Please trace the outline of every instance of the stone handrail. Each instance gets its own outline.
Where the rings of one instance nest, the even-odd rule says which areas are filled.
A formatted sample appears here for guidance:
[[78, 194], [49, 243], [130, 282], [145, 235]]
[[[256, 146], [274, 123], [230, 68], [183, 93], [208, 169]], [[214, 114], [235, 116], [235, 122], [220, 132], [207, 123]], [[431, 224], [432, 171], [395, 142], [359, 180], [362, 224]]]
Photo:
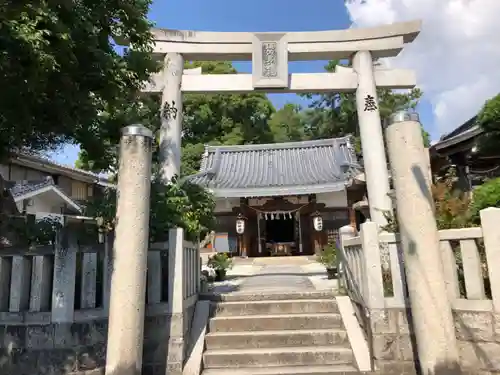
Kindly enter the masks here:
[[[59, 234], [55, 246], [43, 246], [28, 248], [8, 248], [0, 250], [0, 324], [41, 324], [83, 322], [107, 318], [108, 314], [113, 245], [112, 235], [107, 236], [104, 244], [79, 246], [75, 235], [67, 231], [67, 238]], [[189, 309], [196, 303], [199, 290], [200, 264], [199, 250], [196, 244], [185, 241], [182, 244], [182, 267], [176, 274], [184, 274], [182, 285], [183, 293], [178, 297], [171, 296], [174, 292], [168, 289], [175, 271], [174, 266], [169, 264], [169, 243], [152, 243], [149, 249], [148, 256], [146, 315], [151, 316], [168, 314], [170, 298], [182, 298], [183, 309]]]
[[[490, 311], [500, 311], [500, 273], [496, 267], [500, 259], [500, 235], [498, 229], [498, 222], [500, 222], [500, 208], [489, 208], [481, 211], [481, 227], [441, 230], [439, 232], [440, 246], [445, 279], [448, 295], [453, 308], [461, 310], [468, 309]], [[364, 258], [352, 262], [351, 268], [356, 269], [358, 263], [362, 264], [360, 273], [363, 279], [360, 283], [363, 296], [368, 302], [370, 308], [380, 309], [387, 308], [408, 308], [407, 291], [405, 280], [404, 262], [399, 234], [391, 233], [379, 233], [376, 223], [368, 222], [362, 225], [360, 236], [343, 240], [344, 249], [352, 249], [362, 244], [363, 250], [358, 252]]]

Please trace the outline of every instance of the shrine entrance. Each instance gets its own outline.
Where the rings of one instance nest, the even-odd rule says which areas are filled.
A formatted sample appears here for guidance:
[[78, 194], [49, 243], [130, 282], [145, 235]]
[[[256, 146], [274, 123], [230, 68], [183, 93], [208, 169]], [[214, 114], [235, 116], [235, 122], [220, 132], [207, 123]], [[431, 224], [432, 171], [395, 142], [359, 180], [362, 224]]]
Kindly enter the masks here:
[[[410, 89], [416, 86], [416, 78], [413, 71], [383, 68], [373, 63], [378, 59], [397, 56], [407, 43], [411, 43], [420, 32], [421, 21], [413, 21], [370, 28], [307, 32], [274, 32], [258, 33], [236, 32], [207, 32], [153, 29], [155, 46], [153, 53], [164, 59], [164, 69], [147, 83], [143, 91], [161, 93], [161, 113], [160, 148], [163, 179], [169, 180], [180, 172], [180, 159], [183, 108], [182, 93], [246, 93], [258, 91], [289, 93], [356, 92], [357, 111], [364, 163], [367, 191], [370, 198], [370, 219], [380, 225], [386, 224], [385, 212], [391, 210], [389, 179], [377, 93], [377, 88], [396, 89]], [[202, 74], [201, 68], [184, 70], [184, 61], [208, 61], [224, 60], [235, 61], [252, 61], [252, 74]], [[302, 61], [306, 60], [348, 60], [348, 67], [337, 66], [334, 73], [288, 73], [289, 61]], [[291, 194], [284, 187], [277, 195]], [[202, 173], [211, 174], [210, 168], [218, 168], [216, 163]]]

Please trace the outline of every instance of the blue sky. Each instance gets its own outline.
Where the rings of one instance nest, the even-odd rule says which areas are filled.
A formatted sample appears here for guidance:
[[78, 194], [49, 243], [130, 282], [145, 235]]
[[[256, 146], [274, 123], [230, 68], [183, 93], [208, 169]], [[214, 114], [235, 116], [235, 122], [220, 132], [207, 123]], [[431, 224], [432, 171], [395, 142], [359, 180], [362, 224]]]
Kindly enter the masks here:
[[[350, 22], [343, 0], [308, 0], [305, 8], [303, 0], [256, 0], [245, 2], [225, 0], [156, 0], [151, 8], [150, 17], [157, 27], [212, 31], [245, 31], [249, 32], [280, 31], [308, 31], [349, 28]], [[294, 62], [290, 64], [290, 73], [309, 72], [321, 72], [327, 61], [314, 61], [312, 62]], [[431, 105], [424, 99], [419, 107], [422, 122], [427, 130], [431, 132], [431, 139], [437, 139], [440, 135], [433, 131]], [[78, 148], [74, 146], [69, 146], [52, 156], [56, 161], [72, 165], [77, 158]], [[278, 109], [288, 102], [307, 104], [304, 100], [293, 94], [272, 94], [268, 96]], [[250, 63], [235, 63], [236, 68], [241, 72], [251, 72]]]

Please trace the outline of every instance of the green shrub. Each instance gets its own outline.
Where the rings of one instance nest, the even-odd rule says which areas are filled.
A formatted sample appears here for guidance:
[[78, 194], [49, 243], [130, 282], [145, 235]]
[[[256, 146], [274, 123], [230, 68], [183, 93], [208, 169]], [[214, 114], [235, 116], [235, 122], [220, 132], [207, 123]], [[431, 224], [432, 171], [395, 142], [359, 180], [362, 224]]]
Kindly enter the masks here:
[[218, 253], [209, 258], [209, 259], [207, 263], [207, 266], [215, 270], [226, 270], [231, 269], [233, 265], [233, 261], [232, 260], [227, 254], [228, 253]]
[[472, 202], [470, 209], [471, 217], [472, 221], [476, 224], [480, 224], [479, 212], [483, 209], [490, 207], [500, 207], [500, 178], [496, 178], [490, 180], [479, 186], [474, 190]]
[[323, 265], [328, 269], [329, 269], [333, 268], [337, 266], [337, 247], [332, 243], [331, 243], [325, 247], [317, 257], [317, 261]]

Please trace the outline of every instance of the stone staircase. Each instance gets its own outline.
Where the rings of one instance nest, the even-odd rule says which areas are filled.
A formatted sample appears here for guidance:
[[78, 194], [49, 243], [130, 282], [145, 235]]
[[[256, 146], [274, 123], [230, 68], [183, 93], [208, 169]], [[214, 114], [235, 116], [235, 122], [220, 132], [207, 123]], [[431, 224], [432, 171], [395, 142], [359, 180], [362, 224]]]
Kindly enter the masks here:
[[206, 336], [203, 360], [203, 375], [292, 375], [359, 374], [351, 347], [333, 293], [313, 291], [311, 292], [234, 293], [222, 296], [220, 301], [212, 303], [212, 316], [209, 322], [209, 331]]

